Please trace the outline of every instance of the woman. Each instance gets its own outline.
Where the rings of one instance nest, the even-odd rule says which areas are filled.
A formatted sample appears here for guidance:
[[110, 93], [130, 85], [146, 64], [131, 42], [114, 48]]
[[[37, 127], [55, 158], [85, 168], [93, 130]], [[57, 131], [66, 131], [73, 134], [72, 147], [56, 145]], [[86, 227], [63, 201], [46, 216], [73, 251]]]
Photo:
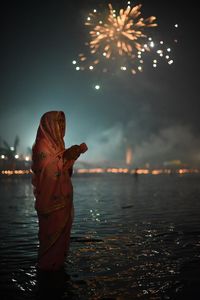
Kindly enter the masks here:
[[87, 150], [87, 146], [84, 142], [80, 146], [75, 145], [68, 149], [65, 149], [64, 141], [65, 129], [65, 116], [63, 112], [59, 111], [51, 111], [44, 114], [41, 119], [37, 133], [35, 142], [32, 149], [32, 170], [33, 174], [32, 181], [35, 200], [35, 208], [37, 212], [39, 223], [39, 232], [38, 269], [46, 271], [55, 271], [63, 268], [65, 259], [68, 253], [70, 241], [70, 234], [74, 216], [73, 195], [73, 188], [71, 179], [73, 164], [80, 154]]

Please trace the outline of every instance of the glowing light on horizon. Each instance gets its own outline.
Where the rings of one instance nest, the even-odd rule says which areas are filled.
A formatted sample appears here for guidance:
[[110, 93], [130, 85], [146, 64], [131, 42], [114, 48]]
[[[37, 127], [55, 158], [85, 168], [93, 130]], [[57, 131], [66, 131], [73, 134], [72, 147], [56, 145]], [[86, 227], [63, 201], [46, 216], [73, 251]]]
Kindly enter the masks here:
[[128, 147], [126, 151], [126, 163], [127, 165], [131, 165], [133, 161], [133, 153], [131, 147]]
[[[150, 175], [171, 174], [172, 172], [179, 175], [190, 174], [194, 174], [192, 173], [198, 174], [200, 173], [200, 169], [198, 168], [187, 169], [185, 168], [181, 168], [175, 169], [177, 170], [167, 168], [161, 169], [151, 169], [153, 170], [141, 168], [137, 169], [137, 174], [142, 175]], [[135, 174], [135, 169], [129, 170], [131, 169], [125, 168], [93, 168], [89, 169], [77, 169], [74, 171], [78, 174], [101, 174], [105, 173], [116, 174], [131, 174], [129, 175]], [[31, 175], [32, 173], [31, 169], [20, 169], [12, 170], [6, 169], [8, 170], [2, 170], [1, 169], [0, 174], [9, 176], [12, 175]]]

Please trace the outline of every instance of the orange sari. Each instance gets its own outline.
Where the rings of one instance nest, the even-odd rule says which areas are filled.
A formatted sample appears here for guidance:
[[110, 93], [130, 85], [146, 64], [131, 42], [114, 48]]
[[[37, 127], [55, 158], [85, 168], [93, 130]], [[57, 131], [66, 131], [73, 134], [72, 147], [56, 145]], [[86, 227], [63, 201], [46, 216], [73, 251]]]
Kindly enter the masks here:
[[[32, 168], [33, 176], [32, 178], [33, 190], [35, 198], [35, 208], [37, 212], [39, 223], [39, 230], [38, 235], [39, 239], [38, 262], [38, 268], [42, 270], [58, 270], [64, 266], [64, 262], [69, 250], [71, 229], [74, 217], [73, 194], [73, 188], [71, 180], [72, 169], [74, 160], [66, 161], [63, 160], [63, 153], [66, 151], [63, 138], [65, 133], [65, 117], [63, 112], [50, 111], [44, 114], [41, 119], [37, 134], [35, 143], [32, 149]], [[63, 118], [64, 122], [64, 127], [61, 126], [60, 122], [60, 118]]]

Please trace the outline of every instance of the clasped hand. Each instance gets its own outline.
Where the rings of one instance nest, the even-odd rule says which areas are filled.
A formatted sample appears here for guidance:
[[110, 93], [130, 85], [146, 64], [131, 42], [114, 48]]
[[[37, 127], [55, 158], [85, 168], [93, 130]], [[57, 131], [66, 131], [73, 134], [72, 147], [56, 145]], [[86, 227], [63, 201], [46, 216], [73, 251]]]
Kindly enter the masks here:
[[88, 149], [87, 145], [84, 143], [83, 143], [79, 145], [74, 145], [67, 149], [66, 150], [64, 153], [63, 158], [66, 160], [76, 160], [80, 155], [81, 154], [87, 151]]

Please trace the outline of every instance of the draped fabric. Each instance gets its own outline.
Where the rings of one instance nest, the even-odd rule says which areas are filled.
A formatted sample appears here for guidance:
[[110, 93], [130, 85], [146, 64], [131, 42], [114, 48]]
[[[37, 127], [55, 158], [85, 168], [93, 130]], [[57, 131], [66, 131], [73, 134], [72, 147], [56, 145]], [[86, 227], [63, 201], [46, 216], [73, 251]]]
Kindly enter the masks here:
[[37, 212], [39, 224], [39, 230], [38, 235], [39, 239], [38, 260], [38, 268], [44, 270], [57, 270], [63, 267], [65, 259], [69, 250], [71, 229], [74, 217], [73, 194], [73, 188], [71, 180], [71, 176], [74, 160], [67, 161], [63, 160], [63, 154], [66, 149], [64, 144], [65, 126], [65, 116], [63, 112], [51, 111], [44, 114], [41, 118], [37, 133], [35, 142], [32, 148], [32, 182], [35, 199], [35, 208]]

